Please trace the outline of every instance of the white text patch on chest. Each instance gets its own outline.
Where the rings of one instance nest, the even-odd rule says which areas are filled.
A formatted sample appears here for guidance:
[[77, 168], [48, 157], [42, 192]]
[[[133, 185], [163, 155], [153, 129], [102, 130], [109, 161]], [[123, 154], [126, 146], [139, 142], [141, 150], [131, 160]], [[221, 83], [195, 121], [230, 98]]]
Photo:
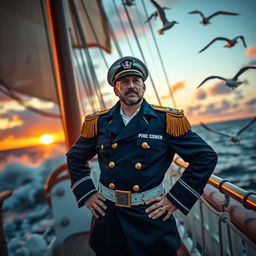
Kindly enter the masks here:
[[138, 134], [138, 138], [148, 139], [163, 140], [163, 135], [152, 134], [140, 133]]

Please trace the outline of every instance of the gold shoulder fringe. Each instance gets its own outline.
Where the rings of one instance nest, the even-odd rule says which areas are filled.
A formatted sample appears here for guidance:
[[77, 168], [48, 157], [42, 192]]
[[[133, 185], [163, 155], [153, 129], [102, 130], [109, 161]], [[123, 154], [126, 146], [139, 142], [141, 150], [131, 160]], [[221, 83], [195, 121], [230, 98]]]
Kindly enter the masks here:
[[183, 110], [169, 108], [167, 107], [158, 106], [154, 105], [150, 105], [156, 110], [166, 112], [166, 132], [172, 136], [177, 137], [183, 135], [188, 132], [191, 128], [191, 126], [189, 122], [183, 112]]
[[81, 132], [81, 136], [85, 137], [86, 138], [93, 138], [97, 135], [98, 131], [98, 122], [99, 116], [108, 112], [110, 110], [108, 109], [104, 110], [102, 110], [89, 115], [86, 115], [84, 120]]

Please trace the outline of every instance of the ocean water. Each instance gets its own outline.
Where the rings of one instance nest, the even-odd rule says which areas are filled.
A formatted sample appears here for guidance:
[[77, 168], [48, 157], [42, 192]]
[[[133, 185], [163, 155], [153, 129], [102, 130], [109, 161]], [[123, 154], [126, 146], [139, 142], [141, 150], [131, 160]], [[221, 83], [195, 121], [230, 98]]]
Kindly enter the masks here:
[[[36, 250], [37, 256], [44, 255], [46, 244], [42, 236], [45, 231], [53, 222], [51, 211], [45, 201], [44, 192], [44, 184], [49, 174], [59, 166], [65, 162], [65, 147], [64, 143], [58, 143], [48, 146], [41, 146], [5, 151], [0, 152], [0, 191], [7, 190], [13, 190], [13, 195], [5, 201], [3, 207], [3, 213], [5, 237], [8, 245], [9, 255], [21, 256], [27, 255], [31, 244], [37, 244]], [[225, 179], [242, 188], [249, 191], [256, 191], [256, 141], [255, 137], [256, 131], [256, 123], [243, 132], [240, 137], [241, 140], [239, 144], [235, 144], [229, 141], [227, 137], [216, 134], [206, 130], [201, 126], [194, 126], [192, 131], [195, 131], [213, 147], [219, 156], [219, 160], [214, 173], [218, 176]], [[215, 130], [224, 132], [235, 133], [243, 127], [251, 119], [245, 119], [226, 122], [209, 124], [207, 125]], [[49, 236], [53, 235], [50, 232]]]

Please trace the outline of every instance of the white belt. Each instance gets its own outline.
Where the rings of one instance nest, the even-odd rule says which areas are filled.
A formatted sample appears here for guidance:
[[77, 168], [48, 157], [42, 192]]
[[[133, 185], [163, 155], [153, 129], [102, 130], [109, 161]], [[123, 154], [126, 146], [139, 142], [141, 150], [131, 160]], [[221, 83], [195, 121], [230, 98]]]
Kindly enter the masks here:
[[165, 193], [162, 182], [160, 185], [159, 185], [149, 190], [139, 193], [131, 193], [131, 191], [117, 190], [112, 190], [100, 183], [99, 186], [99, 192], [106, 198], [111, 201], [115, 203], [116, 206], [124, 207], [128, 207], [129, 208], [132, 206], [143, 204], [148, 200], [151, 198], [163, 195]]

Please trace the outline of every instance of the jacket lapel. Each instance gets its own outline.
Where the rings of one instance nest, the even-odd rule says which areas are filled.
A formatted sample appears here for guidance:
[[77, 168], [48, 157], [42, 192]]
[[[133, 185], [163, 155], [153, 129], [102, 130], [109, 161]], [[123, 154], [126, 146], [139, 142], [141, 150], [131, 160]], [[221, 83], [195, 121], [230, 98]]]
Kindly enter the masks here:
[[[138, 114], [122, 129], [121, 130], [117, 137], [114, 140], [114, 142], [126, 139], [134, 135], [139, 133], [144, 130], [149, 128], [149, 125], [148, 116], [156, 116], [155, 112], [154, 111], [148, 103], [144, 100], [142, 104], [141, 108]], [[120, 115], [119, 113], [120, 118], [122, 119]]]
[[112, 133], [116, 135], [120, 133], [125, 126], [120, 114], [120, 104], [118, 101], [117, 103], [104, 118], [107, 119], [106, 128], [108, 130]]

